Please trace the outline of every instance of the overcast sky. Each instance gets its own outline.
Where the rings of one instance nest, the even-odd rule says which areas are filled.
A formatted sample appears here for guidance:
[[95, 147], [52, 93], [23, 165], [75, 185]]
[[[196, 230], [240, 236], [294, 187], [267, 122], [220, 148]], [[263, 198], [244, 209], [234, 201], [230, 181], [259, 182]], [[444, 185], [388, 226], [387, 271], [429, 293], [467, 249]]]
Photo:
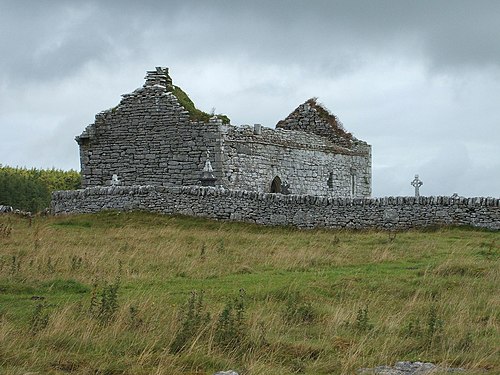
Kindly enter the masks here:
[[315, 97], [341, 119], [347, 130], [373, 146], [373, 196], [412, 195], [411, 181], [417, 172], [425, 184], [421, 188], [422, 195], [500, 196], [500, 1], [423, 1], [352, 1], [315, 0], [289, 1], [209, 1], [40, 1], [0, 0], [0, 165], [79, 169], [78, 147], [74, 139], [93, 120], [96, 113], [119, 104], [121, 95], [142, 86], [145, 72], [157, 66], [169, 67], [174, 83], [184, 89], [200, 109], [228, 114], [234, 125], [260, 123], [270, 128], [308, 98]]

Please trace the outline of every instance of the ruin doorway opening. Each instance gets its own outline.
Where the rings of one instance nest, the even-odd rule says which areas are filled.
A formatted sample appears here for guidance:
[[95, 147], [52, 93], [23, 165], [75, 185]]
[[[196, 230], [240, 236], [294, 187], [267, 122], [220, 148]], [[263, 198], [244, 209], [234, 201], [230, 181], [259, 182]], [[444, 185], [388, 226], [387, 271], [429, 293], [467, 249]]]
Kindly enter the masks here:
[[271, 187], [270, 193], [281, 193], [281, 189], [282, 185], [281, 179], [277, 176], [272, 180]]

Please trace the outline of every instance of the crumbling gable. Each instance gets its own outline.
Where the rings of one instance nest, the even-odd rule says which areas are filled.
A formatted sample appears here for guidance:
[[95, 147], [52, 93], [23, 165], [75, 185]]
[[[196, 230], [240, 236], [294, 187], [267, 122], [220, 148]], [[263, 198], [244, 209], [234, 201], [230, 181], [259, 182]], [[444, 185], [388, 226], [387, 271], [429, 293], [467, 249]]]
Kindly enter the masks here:
[[355, 141], [358, 141], [352, 134], [346, 131], [338, 118], [324, 107], [318, 103], [316, 98], [311, 98], [299, 106], [289, 115], [285, 119], [280, 121], [276, 124], [276, 128], [291, 130], [296, 130], [319, 135], [330, 140], [336, 145], [350, 149]]
[[147, 72], [145, 84], [131, 93], [122, 95], [122, 99], [116, 107], [98, 113], [93, 124], [89, 125], [76, 140], [80, 147], [82, 187], [106, 185], [110, 185], [115, 174], [122, 185], [196, 185], [204, 165], [207, 150], [213, 153], [217, 151], [217, 140], [222, 120], [210, 120], [208, 114], [198, 110], [184, 92], [178, 87], [173, 85], [167, 68], [159, 68]]

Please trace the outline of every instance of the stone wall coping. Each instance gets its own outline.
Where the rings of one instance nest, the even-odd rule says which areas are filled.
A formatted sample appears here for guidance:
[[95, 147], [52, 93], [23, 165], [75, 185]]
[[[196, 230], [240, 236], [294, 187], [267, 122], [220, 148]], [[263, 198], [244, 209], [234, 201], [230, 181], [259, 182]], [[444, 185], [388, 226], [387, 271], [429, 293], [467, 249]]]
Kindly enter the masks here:
[[126, 186], [97, 186], [84, 189], [53, 192], [53, 199], [63, 198], [68, 199], [76, 199], [94, 195], [146, 195], [153, 192], [163, 193], [168, 192], [176, 194], [184, 194], [196, 196], [217, 196], [246, 198], [252, 200], [271, 201], [293, 203], [302, 203], [321, 206], [389, 206], [412, 205], [451, 206], [500, 207], [500, 198], [488, 197], [464, 197], [442, 196], [422, 196], [418, 197], [410, 196], [396, 196], [365, 198], [333, 197], [309, 195], [288, 195], [241, 190], [232, 190], [221, 187], [179, 186], [136, 185]]

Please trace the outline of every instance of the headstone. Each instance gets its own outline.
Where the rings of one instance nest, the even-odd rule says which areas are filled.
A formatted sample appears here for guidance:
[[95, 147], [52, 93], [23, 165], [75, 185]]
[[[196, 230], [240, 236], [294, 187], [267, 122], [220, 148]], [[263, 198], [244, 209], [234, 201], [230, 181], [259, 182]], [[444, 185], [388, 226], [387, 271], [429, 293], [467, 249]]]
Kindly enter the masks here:
[[415, 197], [417, 197], [417, 199], [420, 195], [419, 193], [419, 189], [423, 184], [423, 182], [419, 179], [419, 175], [417, 174], [416, 174], [414, 179], [411, 183], [412, 187], [413, 185], [415, 189]]
[[113, 174], [112, 176], [111, 183], [112, 186], [115, 186], [120, 184], [120, 182], [119, 178], [117, 174]]
[[290, 186], [287, 181], [283, 181], [281, 185], [281, 193], [285, 195], [291, 194], [290, 193]]
[[215, 186], [215, 183], [218, 179], [214, 176], [213, 171], [209, 157], [210, 153], [207, 149], [206, 154], [206, 159], [204, 168], [200, 177], [200, 181], [202, 186]]
[[399, 219], [399, 215], [397, 210], [392, 208], [389, 208], [384, 210], [383, 215], [384, 220], [389, 223], [397, 223]]
[[254, 135], [260, 135], [262, 132], [262, 125], [260, 124], [254, 124]]

